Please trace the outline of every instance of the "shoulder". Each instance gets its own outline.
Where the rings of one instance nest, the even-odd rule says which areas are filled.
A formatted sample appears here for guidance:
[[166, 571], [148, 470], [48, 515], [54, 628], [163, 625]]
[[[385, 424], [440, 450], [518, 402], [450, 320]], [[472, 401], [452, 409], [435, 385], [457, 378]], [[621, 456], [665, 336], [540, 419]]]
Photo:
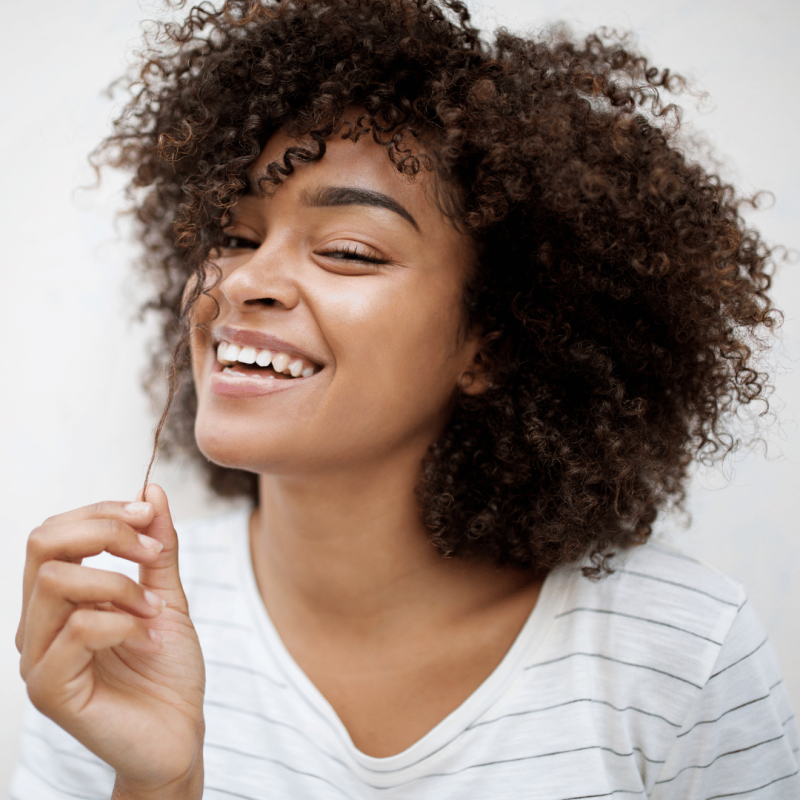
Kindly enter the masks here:
[[549, 660], [559, 667], [559, 679], [581, 682], [596, 704], [620, 712], [612, 725], [637, 751], [648, 755], [642, 771], [653, 798], [727, 796], [774, 783], [776, 794], [765, 792], [764, 797], [780, 797], [798, 788], [796, 725], [778, 664], [764, 629], [740, 584], [712, 568], [658, 542], [630, 550], [616, 561], [614, 574], [594, 582], [583, 577], [579, 570], [563, 570], [556, 582], [562, 602], [552, 621], [556, 650], [550, 649]]
[[741, 584], [706, 565], [660, 544], [647, 544], [628, 551], [615, 560], [613, 574], [598, 580], [585, 579], [578, 570], [565, 571], [559, 581], [563, 601], [555, 620], [563, 629], [562, 635], [596, 652], [606, 654], [606, 663], [615, 663], [612, 659], [639, 664], [641, 672], [649, 670], [651, 679], [660, 676], [661, 681], [695, 690], [702, 688], [710, 676], [733, 622], [747, 600]]
[[[761, 621], [740, 584], [710, 567], [660, 544], [652, 544], [630, 554], [620, 569], [622, 583], [637, 588], [639, 599], [636, 613], [673, 625], [676, 633], [655, 649], [666, 663], [669, 647], [685, 647], [700, 662], [694, 670], [681, 655], [671, 657], [671, 664], [678, 664], [698, 687], [685, 697], [692, 700], [683, 705], [672, 745], [653, 789], [652, 798], [709, 796], [722, 797], [759, 792], [759, 798], [784, 798], [800, 792], [797, 727], [778, 662]], [[652, 593], [644, 590], [645, 584], [654, 584]], [[636, 594], [625, 595], [633, 601]], [[686, 638], [698, 640], [693, 645]]]
[[746, 601], [742, 586], [713, 569], [661, 545], [649, 544], [625, 552], [614, 561], [612, 574], [598, 580], [585, 578], [578, 567], [560, 568], [545, 585], [551, 611], [548, 636], [531, 660], [530, 674], [547, 683], [579, 685], [588, 697], [595, 697], [617, 709], [634, 708], [640, 712], [637, 719], [661, 719], [667, 724], [662, 732], [667, 738], [682, 726], [684, 718], [711, 677], [737, 614]]
[[693, 616], [709, 620], [721, 619], [729, 622], [747, 598], [741, 583], [710, 566], [660, 542], [650, 542], [626, 551], [614, 560], [612, 575], [597, 581], [583, 581], [582, 591], [591, 593], [590, 584], [598, 595], [616, 595], [628, 598], [637, 597], [637, 605], [644, 607], [657, 607], [666, 604], [670, 612], [691, 609]]

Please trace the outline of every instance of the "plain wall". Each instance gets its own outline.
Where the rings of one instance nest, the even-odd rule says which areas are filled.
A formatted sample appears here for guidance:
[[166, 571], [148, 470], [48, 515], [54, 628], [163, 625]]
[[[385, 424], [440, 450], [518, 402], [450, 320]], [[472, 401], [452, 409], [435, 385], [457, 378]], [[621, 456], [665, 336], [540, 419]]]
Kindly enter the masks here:
[[[0, 135], [2, 162], [2, 313], [6, 366], [0, 398], [3, 452], [1, 527], [6, 555], [0, 562], [0, 681], [3, 703], [0, 719], [0, 787], [6, 787], [16, 755], [24, 691], [13, 641], [19, 610], [24, 547], [28, 532], [47, 516], [97, 500], [132, 498], [142, 483], [155, 419], [140, 387], [147, 331], [132, 323], [138, 290], [129, 269], [134, 253], [113, 213], [121, 206], [121, 179], [111, 175], [97, 192], [78, 190], [93, 179], [85, 157], [106, 131], [114, 104], [100, 94], [104, 86], [121, 72], [138, 39], [139, 21], [159, 12], [157, 7], [124, 0], [44, 0], [36, 3], [6, 3], [3, 44], [0, 54], [3, 108]], [[698, 0], [665, 6], [655, 0], [614, 2], [545, 0], [498, 0], [473, 6], [480, 24], [532, 30], [548, 20], [567, 19], [579, 33], [603, 24], [637, 30], [642, 47], [656, 62], [694, 78], [712, 99], [699, 104], [688, 96], [686, 118], [705, 135], [722, 161], [722, 174], [746, 190], [765, 189], [775, 194], [773, 206], [748, 216], [770, 241], [800, 247], [800, 158], [797, 145], [800, 116], [796, 81], [800, 71], [800, 6], [793, 0]], [[659, 524], [664, 536], [743, 582], [776, 647], [795, 708], [800, 708], [800, 640], [798, 636], [800, 539], [797, 534], [800, 511], [800, 377], [800, 282], [796, 263], [782, 266], [773, 293], [786, 318], [772, 362], [776, 372], [773, 407], [780, 419], [766, 432], [767, 453], [741, 454], [720, 471], [700, 471], [689, 491], [693, 527], [684, 532], [670, 519]], [[191, 473], [162, 461], [153, 477], [166, 488], [177, 517], [196, 517], [214, 505]]]

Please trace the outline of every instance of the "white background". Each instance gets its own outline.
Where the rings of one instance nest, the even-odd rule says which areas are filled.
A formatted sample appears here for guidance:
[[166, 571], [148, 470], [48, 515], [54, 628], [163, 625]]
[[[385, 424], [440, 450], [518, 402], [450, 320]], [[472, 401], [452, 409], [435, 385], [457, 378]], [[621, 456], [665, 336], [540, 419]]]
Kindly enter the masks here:
[[[137, 287], [128, 270], [134, 252], [113, 212], [121, 206], [121, 179], [110, 175], [99, 192], [78, 190], [93, 179], [84, 157], [105, 133], [114, 105], [100, 91], [121, 72], [136, 46], [140, 21], [160, 12], [157, 6], [124, 0], [41, 0], [35, 3], [5, 2], [0, 67], [2, 122], [0, 128], [3, 336], [6, 359], [0, 403], [2, 466], [0, 517], [5, 556], [0, 561], [0, 787], [6, 787], [16, 754], [24, 688], [19, 677], [13, 639], [20, 603], [20, 585], [26, 536], [46, 516], [101, 499], [131, 499], [140, 486], [151, 447], [152, 411], [138, 386], [145, 353], [145, 330], [132, 323]], [[775, 204], [748, 217], [772, 241], [800, 248], [800, 93], [796, 85], [800, 70], [800, 4], [793, 0], [696, 0], [665, 5], [657, 0], [496, 0], [473, 6], [481, 26], [533, 29], [548, 20], [567, 19], [579, 33], [603, 24], [636, 30], [643, 50], [661, 64], [692, 77], [713, 99], [700, 107], [689, 97], [686, 118], [707, 136], [722, 161], [722, 174], [747, 190], [764, 189], [775, 193]], [[773, 406], [781, 420], [768, 430], [768, 453], [750, 453], [730, 462], [724, 471], [700, 473], [691, 487], [692, 526], [687, 533], [668, 520], [661, 529], [683, 548], [743, 581], [776, 646], [795, 709], [800, 708], [800, 603], [798, 515], [800, 511], [800, 279], [796, 260], [780, 269], [774, 296], [787, 316], [773, 360], [777, 373]], [[167, 490], [177, 517], [195, 517], [210, 505], [195, 477], [162, 461], [154, 476]]]

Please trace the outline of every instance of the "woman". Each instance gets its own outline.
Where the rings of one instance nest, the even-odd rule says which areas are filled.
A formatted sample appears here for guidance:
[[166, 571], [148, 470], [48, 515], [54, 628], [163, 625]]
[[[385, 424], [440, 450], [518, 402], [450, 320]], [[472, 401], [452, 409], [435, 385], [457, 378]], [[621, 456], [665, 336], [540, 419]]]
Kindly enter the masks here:
[[[504, 798], [798, 796], [797, 734], [777, 664], [740, 587], [689, 559], [646, 543], [657, 513], [679, 498], [691, 458], [725, 450], [731, 411], [762, 398], [766, 379], [750, 363], [754, 336], [775, 324], [768, 296], [770, 252], [742, 222], [734, 190], [683, 157], [658, 92], [681, 84], [614, 42], [531, 41], [500, 33], [493, 47], [481, 42], [459, 3], [301, 0], [277, 6], [233, 2], [220, 12], [195, 7], [182, 27], [170, 27], [139, 73], [132, 100], [103, 151], [108, 162], [134, 169], [133, 194], [165, 318], [164, 341], [173, 351], [174, 442], [195, 443], [215, 491], [251, 496], [254, 510], [173, 529], [165, 494], [152, 484], [134, 504], [110, 502], [53, 517], [31, 534], [19, 642], [23, 675], [36, 708], [13, 789], [16, 797], [483, 797]], [[104, 550], [139, 565], [139, 581], [78, 563]]]

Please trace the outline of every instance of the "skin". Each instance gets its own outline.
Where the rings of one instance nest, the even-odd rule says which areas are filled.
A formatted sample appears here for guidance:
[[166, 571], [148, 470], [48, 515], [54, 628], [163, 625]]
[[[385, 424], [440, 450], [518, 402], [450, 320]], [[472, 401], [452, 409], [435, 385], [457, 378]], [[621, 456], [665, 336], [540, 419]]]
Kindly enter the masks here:
[[[481, 393], [489, 384], [480, 359], [481, 332], [467, 329], [460, 298], [474, 259], [473, 245], [436, 206], [430, 173], [411, 180], [399, 174], [382, 149], [366, 136], [357, 143], [334, 139], [322, 161], [300, 166], [273, 194], [243, 196], [231, 213], [228, 245], [218, 256], [220, 279], [196, 306], [191, 361], [198, 400], [196, 438], [203, 453], [217, 463], [259, 473], [260, 503], [250, 520], [252, 560], [263, 601], [287, 649], [336, 711], [357, 747], [373, 757], [389, 756], [408, 748], [457, 707], [489, 676], [509, 649], [536, 601], [541, 581], [529, 573], [441, 557], [429, 543], [414, 494], [422, 458], [447, 421], [456, 392]], [[37, 706], [118, 770], [115, 798], [197, 798], [202, 792], [202, 660], [177, 573], [177, 542], [163, 491], [151, 485], [145, 506], [132, 517], [121, 502], [104, 504], [54, 517], [32, 535], [25, 580], [25, 602], [18, 640], [28, 690]], [[323, 368], [283, 391], [257, 396], [224, 395], [214, 390], [215, 346], [206, 331], [222, 325], [288, 340]], [[408, 215], [364, 204], [310, 206], [309, 197], [327, 186], [366, 189], [392, 198]], [[105, 549], [141, 564], [139, 584], [80, 567], [79, 559]], [[281, 132], [272, 137], [250, 172], [253, 177], [294, 142]], [[162, 610], [147, 603], [143, 588], [158, 592], [168, 605]], [[138, 531], [164, 545], [160, 552], [143, 548]], [[128, 720], [110, 735], [102, 719]], [[380, 259], [375, 264], [353, 254]]]
[[[164, 491], [150, 484], [145, 503], [103, 502], [51, 517], [29, 535], [23, 585], [23, 607], [16, 643], [21, 655], [20, 670], [34, 705], [116, 769], [117, 776], [113, 800], [167, 800], [201, 797], [204, 670], [202, 656], [178, 574], [177, 541]], [[120, 575], [82, 566], [81, 559], [105, 551], [140, 564], [139, 583]]]

